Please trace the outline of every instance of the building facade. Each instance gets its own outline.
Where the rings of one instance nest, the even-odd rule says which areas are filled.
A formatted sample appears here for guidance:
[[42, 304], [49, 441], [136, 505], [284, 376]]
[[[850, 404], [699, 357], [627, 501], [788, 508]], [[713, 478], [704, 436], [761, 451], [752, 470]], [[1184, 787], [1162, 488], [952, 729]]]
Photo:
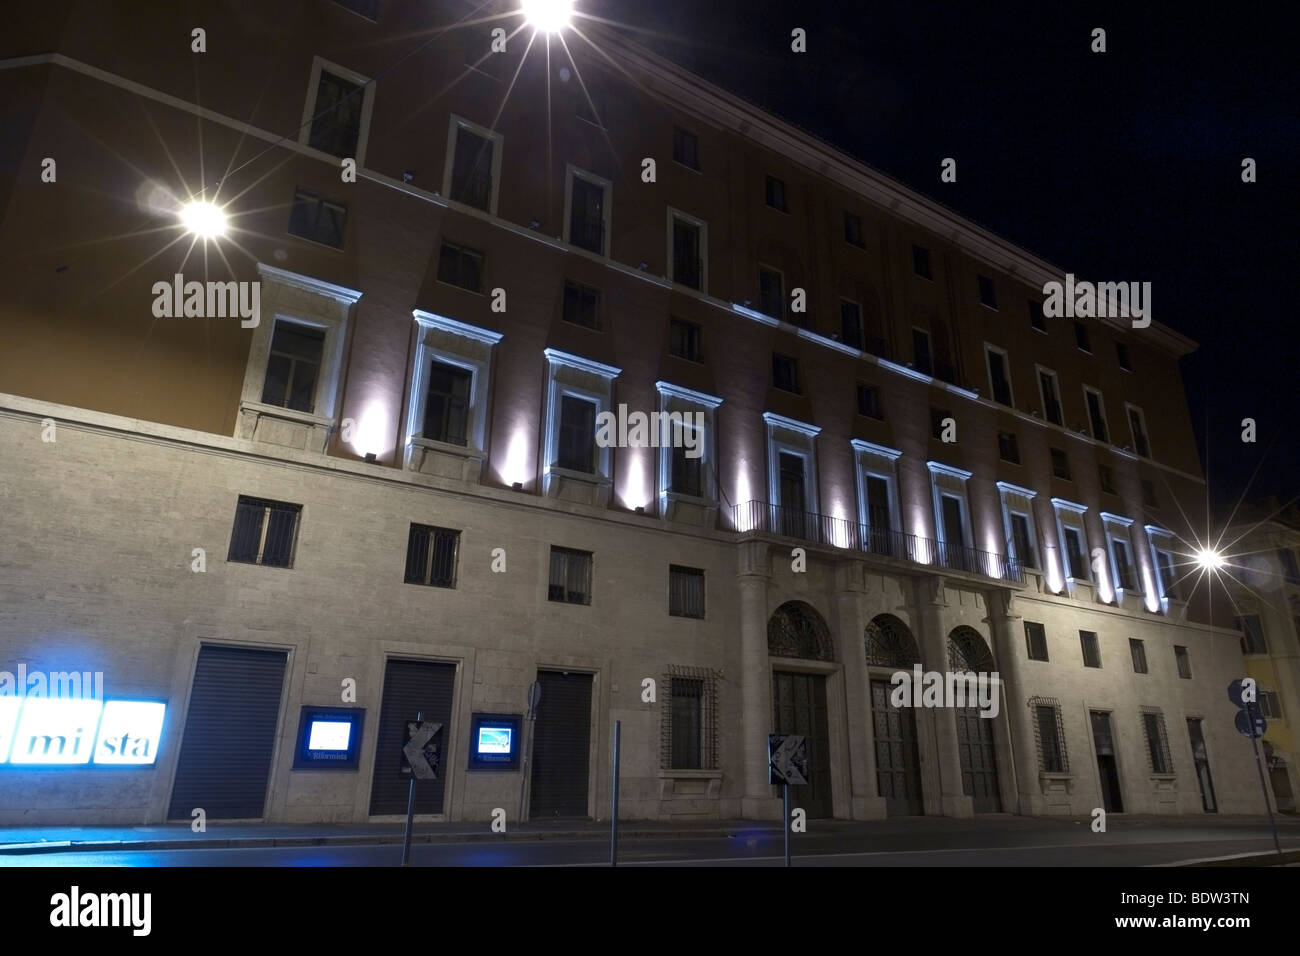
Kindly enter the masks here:
[[[283, 10], [218, 0], [140, 17], [93, 2], [62, 2], [23, 12], [0, 48], [15, 160], [0, 172], [1, 649], [29, 673], [103, 672], [104, 701], [163, 703], [156, 732], [61, 710], [44, 717], [28, 698], [9, 733], [0, 820], [55, 823], [225, 819], [358, 822], [406, 812], [402, 749], [415, 714], [438, 726], [438, 779], [417, 786], [417, 812], [429, 819], [608, 817], [612, 722], [622, 722], [620, 813], [630, 818], [780, 818], [780, 792], [768, 783], [768, 734], [806, 735], [812, 781], [792, 797], [813, 819], [907, 815], [1262, 812], [1264, 804], [1223, 688], [1243, 671], [1239, 633], [1212, 617], [1206, 588], [1180, 587], [1181, 508], [1205, 496], [1177, 363], [1195, 344], [1159, 323], [1045, 316], [1043, 288], [1064, 272], [612, 32], [588, 23], [562, 47], [511, 16], [463, 24], [469, 5], [310, 0]], [[895, 707], [894, 674], [980, 674], [988, 700]], [[177, 223], [195, 197], [223, 207], [230, 233], [203, 243]], [[347, 725], [346, 746], [326, 745], [329, 728]], [[137, 765], [105, 767], [130, 745]]]

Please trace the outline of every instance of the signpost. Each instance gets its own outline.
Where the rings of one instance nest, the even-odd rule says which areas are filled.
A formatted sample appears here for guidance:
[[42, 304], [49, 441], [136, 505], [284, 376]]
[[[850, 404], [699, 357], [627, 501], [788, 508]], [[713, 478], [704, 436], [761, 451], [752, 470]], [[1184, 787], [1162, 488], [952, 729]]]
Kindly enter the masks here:
[[535, 732], [535, 722], [541, 697], [541, 686], [539, 681], [534, 680], [529, 687], [527, 708], [525, 716], [527, 722], [524, 729], [527, 740], [526, 746], [523, 751], [523, 764], [521, 776], [521, 786], [518, 819], [522, 824], [524, 818], [525, 796], [529, 783], [531, 754]]
[[789, 785], [805, 785], [809, 782], [808, 755], [808, 744], [806, 736], [773, 734], [768, 736], [769, 768], [769, 783], [782, 785], [784, 812], [784, 838], [785, 866], [791, 866], [790, 841], [790, 822]]
[[407, 739], [402, 749], [401, 773], [410, 775], [408, 798], [408, 808], [404, 835], [402, 865], [409, 865], [416, 787], [416, 780], [436, 780], [439, 761], [439, 736], [442, 726], [439, 722], [424, 722], [422, 712], [418, 712], [415, 721], [407, 723]]
[[615, 720], [613, 730], [612, 781], [611, 843], [611, 866], [617, 866], [618, 807], [620, 759], [621, 721]]
[[1228, 685], [1228, 699], [1239, 708], [1234, 721], [1237, 731], [1251, 740], [1254, 755], [1276, 851], [1280, 857], [1282, 853], [1275, 820], [1273, 815], [1257, 741], [1267, 730], [1267, 721], [1263, 715], [1258, 712], [1256, 701], [1256, 685], [1252, 678], [1236, 679]]

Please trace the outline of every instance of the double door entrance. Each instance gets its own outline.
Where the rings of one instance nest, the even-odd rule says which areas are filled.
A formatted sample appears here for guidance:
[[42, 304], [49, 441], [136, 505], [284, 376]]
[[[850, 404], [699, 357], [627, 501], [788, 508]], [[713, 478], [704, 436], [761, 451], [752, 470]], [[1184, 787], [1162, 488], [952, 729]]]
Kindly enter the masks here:
[[871, 680], [871, 696], [878, 794], [886, 800], [887, 816], [918, 815], [923, 813], [916, 728], [915, 711], [910, 707], [893, 707], [889, 700], [892, 688], [888, 680]]
[[791, 787], [791, 806], [804, 809], [808, 818], [829, 818], [833, 815], [830, 770], [830, 750], [825, 677], [821, 675], [778, 671], [773, 673], [773, 697], [774, 733], [803, 735], [808, 738], [810, 781], [808, 785]]

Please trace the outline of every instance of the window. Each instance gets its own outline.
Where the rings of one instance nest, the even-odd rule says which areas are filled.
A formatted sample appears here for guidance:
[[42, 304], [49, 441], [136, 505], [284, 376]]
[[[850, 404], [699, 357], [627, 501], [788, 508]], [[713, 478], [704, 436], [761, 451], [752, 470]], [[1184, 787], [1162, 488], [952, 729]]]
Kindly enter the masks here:
[[1259, 690], [1258, 695], [1258, 710], [1262, 716], [1272, 719], [1284, 719], [1278, 692]]
[[1108, 431], [1102, 394], [1097, 390], [1086, 385], [1083, 387], [1090, 423], [1092, 436], [1100, 442], [1108, 442]]
[[1285, 579], [1288, 583], [1300, 583], [1300, 568], [1297, 564], [1295, 553], [1290, 548], [1278, 548], [1277, 554], [1283, 570]]
[[1181, 600], [1177, 587], [1174, 562], [1172, 552], [1168, 549], [1173, 542], [1172, 533], [1158, 526], [1149, 524], [1145, 526], [1150, 545], [1155, 573], [1157, 593], [1161, 599], [1162, 610], [1168, 610], [1168, 599]]
[[1084, 666], [1092, 668], [1101, 668], [1101, 662], [1098, 637], [1095, 632], [1080, 630], [1081, 647]]
[[1137, 584], [1135, 570], [1131, 562], [1128, 541], [1118, 538], [1112, 538], [1112, 546], [1115, 569], [1115, 587], [1128, 591], [1136, 591]]
[[865, 417], [883, 421], [883, 415], [880, 404], [879, 389], [875, 386], [863, 384], [858, 384], [857, 389], [858, 413]]
[[773, 384], [775, 388], [798, 394], [800, 390], [798, 381], [796, 360], [792, 357], [773, 353]]
[[768, 501], [777, 507], [773, 509], [778, 519], [777, 532], [792, 537], [816, 539], [820, 532], [815, 517], [818, 512], [818, 496], [815, 440], [821, 428], [770, 412], [763, 412], [763, 418], [767, 427]]
[[1012, 537], [1016, 560], [1024, 567], [1033, 568], [1039, 568], [1033, 536], [1028, 515], [1012, 512], [1010, 518]]
[[848, 300], [841, 300], [841, 340], [844, 344], [861, 351], [864, 345], [862, 332], [861, 311], [859, 305], [855, 302]]
[[1154, 484], [1151, 480], [1145, 479], [1141, 479], [1141, 485], [1142, 499], [1145, 506], [1158, 509], [1159, 505]]
[[786, 185], [783, 179], [769, 175], [766, 178], [766, 204], [770, 207], [783, 212], [788, 212], [786, 200]]
[[705, 260], [706, 228], [703, 222], [670, 209], [671, 249], [671, 280], [677, 283], [698, 290], [704, 290], [706, 283], [706, 264]]
[[592, 554], [588, 552], [552, 546], [550, 553], [550, 570], [548, 592], [548, 600], [556, 602], [586, 605], [591, 604], [591, 570]]
[[494, 214], [496, 210], [497, 185], [500, 169], [502, 136], [454, 115], [450, 119], [449, 139], [448, 174], [444, 189], [451, 200]]
[[1255, 614], [1241, 616], [1237, 618], [1237, 625], [1243, 632], [1241, 644], [1243, 654], [1268, 654], [1268, 649], [1265, 639], [1260, 616]]
[[856, 214], [846, 211], [844, 215], [844, 238], [846, 243], [859, 248], [866, 248], [863, 236], [861, 218]]
[[670, 565], [669, 596], [669, 615], [696, 618], [705, 618], [704, 571], [699, 569]]
[[695, 171], [700, 171], [699, 156], [699, 144], [697, 135], [678, 127], [674, 127], [673, 134], [673, 157], [674, 161]]
[[474, 373], [470, 370], [433, 359], [430, 364], [421, 436], [426, 439], [463, 446], [467, 445], [472, 378]]
[[999, 453], [1002, 460], [1010, 463], [1021, 464], [1018, 448], [1017, 435], [1012, 432], [998, 432], [998, 439]]
[[1071, 474], [1068, 459], [1066, 452], [1062, 449], [1054, 447], [1049, 447], [1053, 476], [1059, 478], [1066, 480], [1071, 480]]
[[876, 554], [899, 556], [901, 542], [892, 532], [900, 526], [896, 490], [896, 463], [901, 454], [899, 450], [853, 438], [850, 443], [854, 449], [859, 521], [865, 533], [860, 547]]
[[1066, 576], [1074, 580], [1090, 581], [1090, 567], [1084, 552], [1083, 544], [1082, 531], [1076, 528], [1065, 528], [1063, 533], [1064, 543], [1064, 555], [1066, 562]]
[[325, 341], [324, 330], [277, 318], [273, 335], [261, 401], [265, 404], [311, 413], [315, 411], [317, 384]]
[[671, 764], [673, 769], [699, 769], [701, 765], [701, 734], [703, 693], [704, 681], [681, 678], [670, 678], [672, 722], [672, 741]]
[[1173, 772], [1163, 715], [1159, 711], [1147, 708], [1143, 711], [1142, 715], [1151, 772], [1157, 774], [1172, 774]]
[[1090, 344], [1089, 334], [1086, 327], [1083, 323], [1075, 321], [1074, 327], [1077, 349], [1091, 354], [1092, 350]]
[[1063, 426], [1063, 418], [1058, 379], [1054, 371], [1038, 367], [1038, 373], [1040, 392], [1040, 396], [1043, 402], [1043, 415], [1048, 422], [1059, 426]]
[[560, 468], [583, 473], [594, 473], [596, 469], [595, 456], [595, 420], [597, 412], [596, 403], [567, 394], [561, 397], [560, 406], [559, 439], [557, 464]]
[[1099, 476], [1099, 484], [1102, 492], [1110, 494], [1117, 494], [1114, 479], [1114, 474], [1113, 470], [1110, 466], [1103, 464], [1099, 464], [1098, 468]]
[[1030, 699], [1029, 703], [1034, 715], [1036, 735], [1039, 751], [1041, 769], [1044, 773], [1065, 774], [1069, 772], [1060, 706], [1056, 699], [1035, 697]]
[[338, 249], [344, 248], [347, 215], [347, 206], [330, 200], [298, 187], [295, 192], [289, 220], [288, 233], [297, 237]]
[[366, 78], [330, 64], [316, 57], [313, 64], [312, 78], [313, 88], [308, 100], [299, 142], [336, 157], [356, 159], [358, 167], [363, 165], [365, 136], [370, 111], [373, 86]]
[[913, 355], [913, 368], [917, 371], [930, 376], [933, 372], [933, 365], [930, 342], [930, 334], [923, 329], [913, 328], [912, 333]]
[[1028, 308], [1031, 328], [1041, 333], [1047, 333], [1046, 321], [1043, 311], [1042, 303], [1035, 300], [1028, 300]]
[[1008, 370], [1008, 356], [1005, 350], [986, 343], [985, 348], [987, 365], [990, 379], [991, 395], [994, 401], [1005, 406], [1014, 407], [1012, 391]]
[[607, 245], [609, 225], [608, 219], [610, 208], [609, 197], [610, 185], [608, 181], [582, 171], [571, 165], [568, 167], [566, 215], [569, 241], [572, 245], [599, 255], [607, 255]]
[[596, 289], [570, 281], [565, 281], [562, 317], [564, 321], [596, 331], [600, 331], [599, 310], [601, 294]]
[[378, 6], [379, 0], [334, 0], [341, 6], [369, 20], [377, 22], [378, 18]]
[[405, 583], [447, 588], [455, 588], [458, 547], [460, 535], [458, 531], [412, 523], [410, 527], [406, 562]]
[[1045, 661], [1049, 660], [1046, 640], [1045, 627], [1042, 623], [1026, 621], [1024, 625], [1026, 637], [1028, 658], [1032, 660]]
[[1130, 427], [1134, 443], [1133, 449], [1138, 456], [1145, 458], [1150, 458], [1150, 449], [1145, 424], [1144, 415], [1141, 409], [1128, 404], [1127, 409]]
[[783, 277], [780, 272], [760, 265], [759, 270], [759, 311], [766, 315], [778, 318], [785, 318], [785, 302], [783, 288]]
[[1187, 647], [1183, 646], [1175, 645], [1174, 650], [1179, 677], [1183, 679], [1191, 679], [1192, 675]]
[[913, 244], [912, 251], [914, 274], [927, 279], [932, 279], [932, 275], [930, 261], [930, 254], [928, 249], [915, 244]]
[[669, 349], [671, 355], [694, 362], [701, 362], [701, 326], [676, 318], [670, 318], [670, 330]]
[[937, 407], [931, 406], [930, 412], [931, 422], [931, 432], [932, 438], [942, 440], [945, 419], [952, 419], [952, 414], [950, 410]]
[[1115, 342], [1118, 364], [1121, 369], [1132, 372], [1132, 368], [1127, 347], [1125, 343]]
[[710, 502], [716, 501], [714, 424], [716, 409], [722, 402], [722, 398], [672, 384], [662, 380], [655, 383], [659, 398], [659, 412], [670, 425], [664, 424], [671, 439], [661, 444], [658, 454], [658, 488], [662, 515], [672, 520], [677, 511], [675, 498], [681, 497]]
[[1129, 643], [1134, 673], [1144, 674], [1148, 674], [1148, 668], [1143, 641], [1139, 639], [1134, 639], [1130, 638]]
[[674, 445], [671, 449], [671, 481], [670, 490], [675, 494], [698, 498], [704, 498], [704, 485], [700, 457], [691, 457], [684, 446]]
[[[1110, 549], [1111, 567], [1111, 584], [1119, 592], [1139, 593], [1136, 571], [1131, 558], [1131, 533], [1132, 519], [1103, 511], [1100, 515]], [[1122, 598], [1122, 594], [1117, 594], [1117, 599]]]
[[227, 560], [231, 562], [246, 563], [287, 568], [292, 566], [295, 551], [296, 537], [302, 506], [299, 505], [240, 495], [238, 499], [236, 513]]
[[984, 275], [978, 275], [978, 285], [979, 303], [991, 309], [997, 310], [995, 290], [992, 278]]
[[483, 285], [484, 257], [481, 252], [449, 242], [443, 241], [440, 252], [438, 275], [439, 281], [473, 292], [481, 293]]
[[931, 478], [935, 525], [939, 548], [939, 564], [957, 570], [975, 573], [988, 573], [978, 557], [978, 552], [972, 550], [974, 541], [971, 531], [967, 487], [972, 472], [933, 461], [926, 462]]
[[666, 707], [661, 708], [661, 770], [716, 770], [718, 766], [717, 701], [717, 673], [707, 669], [686, 667], [669, 667], [661, 686], [667, 689], [669, 696]]

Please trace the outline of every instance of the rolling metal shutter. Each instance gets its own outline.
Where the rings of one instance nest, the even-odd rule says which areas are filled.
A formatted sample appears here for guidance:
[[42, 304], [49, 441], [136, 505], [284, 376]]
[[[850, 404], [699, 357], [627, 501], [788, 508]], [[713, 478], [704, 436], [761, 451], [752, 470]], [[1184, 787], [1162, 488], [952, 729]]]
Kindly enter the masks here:
[[369, 811], [371, 815], [406, 814], [410, 776], [400, 773], [402, 749], [406, 740], [406, 725], [422, 712], [425, 720], [442, 723], [437, 780], [417, 781], [415, 811], [419, 814], [442, 814], [446, 780], [450, 769], [447, 758], [456, 668], [456, 664], [410, 660], [390, 659], [386, 665]]
[[191, 820], [192, 809], [203, 808], [208, 819], [260, 819], [264, 816], [267, 787], [276, 735], [287, 652], [204, 644], [199, 653], [168, 814], [169, 819]]
[[588, 782], [592, 675], [539, 670], [537, 678], [541, 686], [541, 697], [536, 719], [531, 778], [530, 819], [537, 820], [569, 817], [588, 818]]

